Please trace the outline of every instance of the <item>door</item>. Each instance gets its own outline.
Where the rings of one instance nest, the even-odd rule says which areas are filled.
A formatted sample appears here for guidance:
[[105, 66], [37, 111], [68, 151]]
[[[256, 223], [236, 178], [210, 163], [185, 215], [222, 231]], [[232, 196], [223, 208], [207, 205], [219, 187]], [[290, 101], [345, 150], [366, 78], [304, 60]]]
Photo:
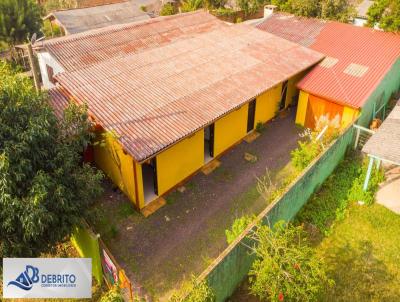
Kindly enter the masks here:
[[214, 156], [214, 124], [212, 124], [204, 128], [204, 162], [206, 163], [210, 161]]
[[251, 101], [248, 106], [248, 113], [247, 128], [247, 132], [249, 132], [253, 130], [254, 129], [255, 117], [256, 103], [256, 99], [255, 99]]
[[281, 98], [279, 106], [279, 110], [283, 110], [285, 108], [286, 104], [287, 91], [288, 85], [288, 81], [285, 81], [282, 85]]

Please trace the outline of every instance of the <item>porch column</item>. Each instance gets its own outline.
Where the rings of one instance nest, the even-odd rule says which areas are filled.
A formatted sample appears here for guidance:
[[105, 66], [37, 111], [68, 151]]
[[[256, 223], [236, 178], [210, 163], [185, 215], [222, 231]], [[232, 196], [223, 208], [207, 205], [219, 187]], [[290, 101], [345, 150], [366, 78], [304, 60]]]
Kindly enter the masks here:
[[364, 184], [363, 189], [365, 191], [367, 191], [368, 186], [372, 170], [374, 159], [373, 157], [370, 157], [369, 162], [368, 168]]

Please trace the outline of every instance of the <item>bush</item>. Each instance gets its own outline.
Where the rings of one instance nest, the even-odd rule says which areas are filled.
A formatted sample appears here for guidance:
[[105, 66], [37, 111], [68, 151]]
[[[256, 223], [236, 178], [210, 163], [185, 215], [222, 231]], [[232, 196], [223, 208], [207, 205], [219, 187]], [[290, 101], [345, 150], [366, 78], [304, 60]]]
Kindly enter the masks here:
[[294, 167], [300, 172], [306, 168], [311, 162], [313, 159], [317, 157], [322, 150], [320, 143], [314, 140], [313, 140], [309, 142], [303, 142], [299, 141], [298, 143], [299, 147], [292, 151], [291, 154], [291, 161]]
[[236, 219], [235, 220], [230, 230], [225, 230], [226, 237], [227, 239], [227, 243], [230, 244], [246, 229], [248, 225], [256, 219], [256, 215], [248, 216], [246, 215]]
[[160, 13], [161, 17], [162, 16], [174, 15], [176, 13], [174, 7], [171, 3], [166, 3], [166, 4], [162, 6]]
[[363, 191], [363, 187], [368, 167], [368, 161], [364, 161], [364, 162], [361, 168], [360, 175], [354, 182], [352, 187], [348, 195], [348, 199], [351, 201], [361, 201], [369, 205], [373, 203], [375, 199], [375, 195], [378, 189], [379, 185], [384, 179], [384, 174], [382, 170], [374, 168], [372, 171], [367, 191]]
[[295, 227], [284, 222], [280, 221], [272, 228], [265, 226], [260, 227], [249, 237], [256, 242], [256, 246], [253, 248], [256, 258], [249, 273], [250, 291], [252, 294], [258, 296], [261, 300], [274, 301], [317, 301], [320, 295], [326, 287], [332, 285], [333, 281], [327, 278], [325, 264], [321, 259], [317, 257], [314, 251], [309, 245], [302, 227]]
[[212, 290], [205, 281], [198, 282], [194, 276], [192, 276], [190, 281], [183, 284], [183, 285], [179, 291], [174, 292], [169, 301], [170, 302], [211, 302], [215, 301], [215, 296]]
[[100, 302], [124, 302], [124, 299], [122, 295], [118, 286], [115, 286], [109, 290], [106, 294], [101, 297]]

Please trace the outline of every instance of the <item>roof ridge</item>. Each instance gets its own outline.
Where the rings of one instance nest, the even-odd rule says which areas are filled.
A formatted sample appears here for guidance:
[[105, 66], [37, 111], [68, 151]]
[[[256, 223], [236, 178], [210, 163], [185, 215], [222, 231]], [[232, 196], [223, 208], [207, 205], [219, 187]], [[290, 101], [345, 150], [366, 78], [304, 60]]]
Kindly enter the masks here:
[[180, 14], [173, 15], [169, 16], [161, 16], [153, 18], [146, 20], [141, 20], [123, 24], [111, 25], [106, 27], [93, 29], [88, 31], [61, 37], [45, 41], [44, 43], [44, 47], [51, 45], [55, 45], [62, 42], [79, 40], [88, 37], [96, 36], [104, 34], [118, 31], [122, 31], [129, 28], [132, 28], [144, 25], [161, 22], [167, 19], [179, 19], [185, 16], [193, 14], [201, 14], [206, 12], [203, 10], [197, 10], [197, 11]]

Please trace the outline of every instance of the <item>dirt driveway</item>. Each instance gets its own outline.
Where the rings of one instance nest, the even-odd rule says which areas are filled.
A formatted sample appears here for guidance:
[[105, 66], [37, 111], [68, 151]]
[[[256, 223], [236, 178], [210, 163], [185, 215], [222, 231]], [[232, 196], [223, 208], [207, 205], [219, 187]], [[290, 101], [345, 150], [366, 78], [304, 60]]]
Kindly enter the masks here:
[[[257, 214], [266, 206], [266, 202], [259, 196], [256, 186], [256, 177], [265, 174], [266, 166], [272, 171], [278, 171], [290, 161], [290, 151], [296, 147], [299, 130], [294, 123], [294, 112], [267, 124], [260, 137], [250, 144], [243, 142], [232, 149], [221, 158], [221, 166], [208, 176], [198, 173], [185, 185], [186, 190], [182, 193], [176, 191], [171, 193], [166, 197], [168, 204], [146, 219], [133, 211], [124, 196], [109, 189], [106, 193], [101, 205], [102, 219], [97, 228], [111, 251], [130, 277], [141, 284], [146, 292], [156, 300], [164, 298], [186, 278], [193, 274], [197, 275], [209, 265], [226, 247], [225, 229], [230, 228], [234, 219], [247, 214]], [[257, 161], [253, 163], [244, 160], [245, 151], [257, 156]]]

